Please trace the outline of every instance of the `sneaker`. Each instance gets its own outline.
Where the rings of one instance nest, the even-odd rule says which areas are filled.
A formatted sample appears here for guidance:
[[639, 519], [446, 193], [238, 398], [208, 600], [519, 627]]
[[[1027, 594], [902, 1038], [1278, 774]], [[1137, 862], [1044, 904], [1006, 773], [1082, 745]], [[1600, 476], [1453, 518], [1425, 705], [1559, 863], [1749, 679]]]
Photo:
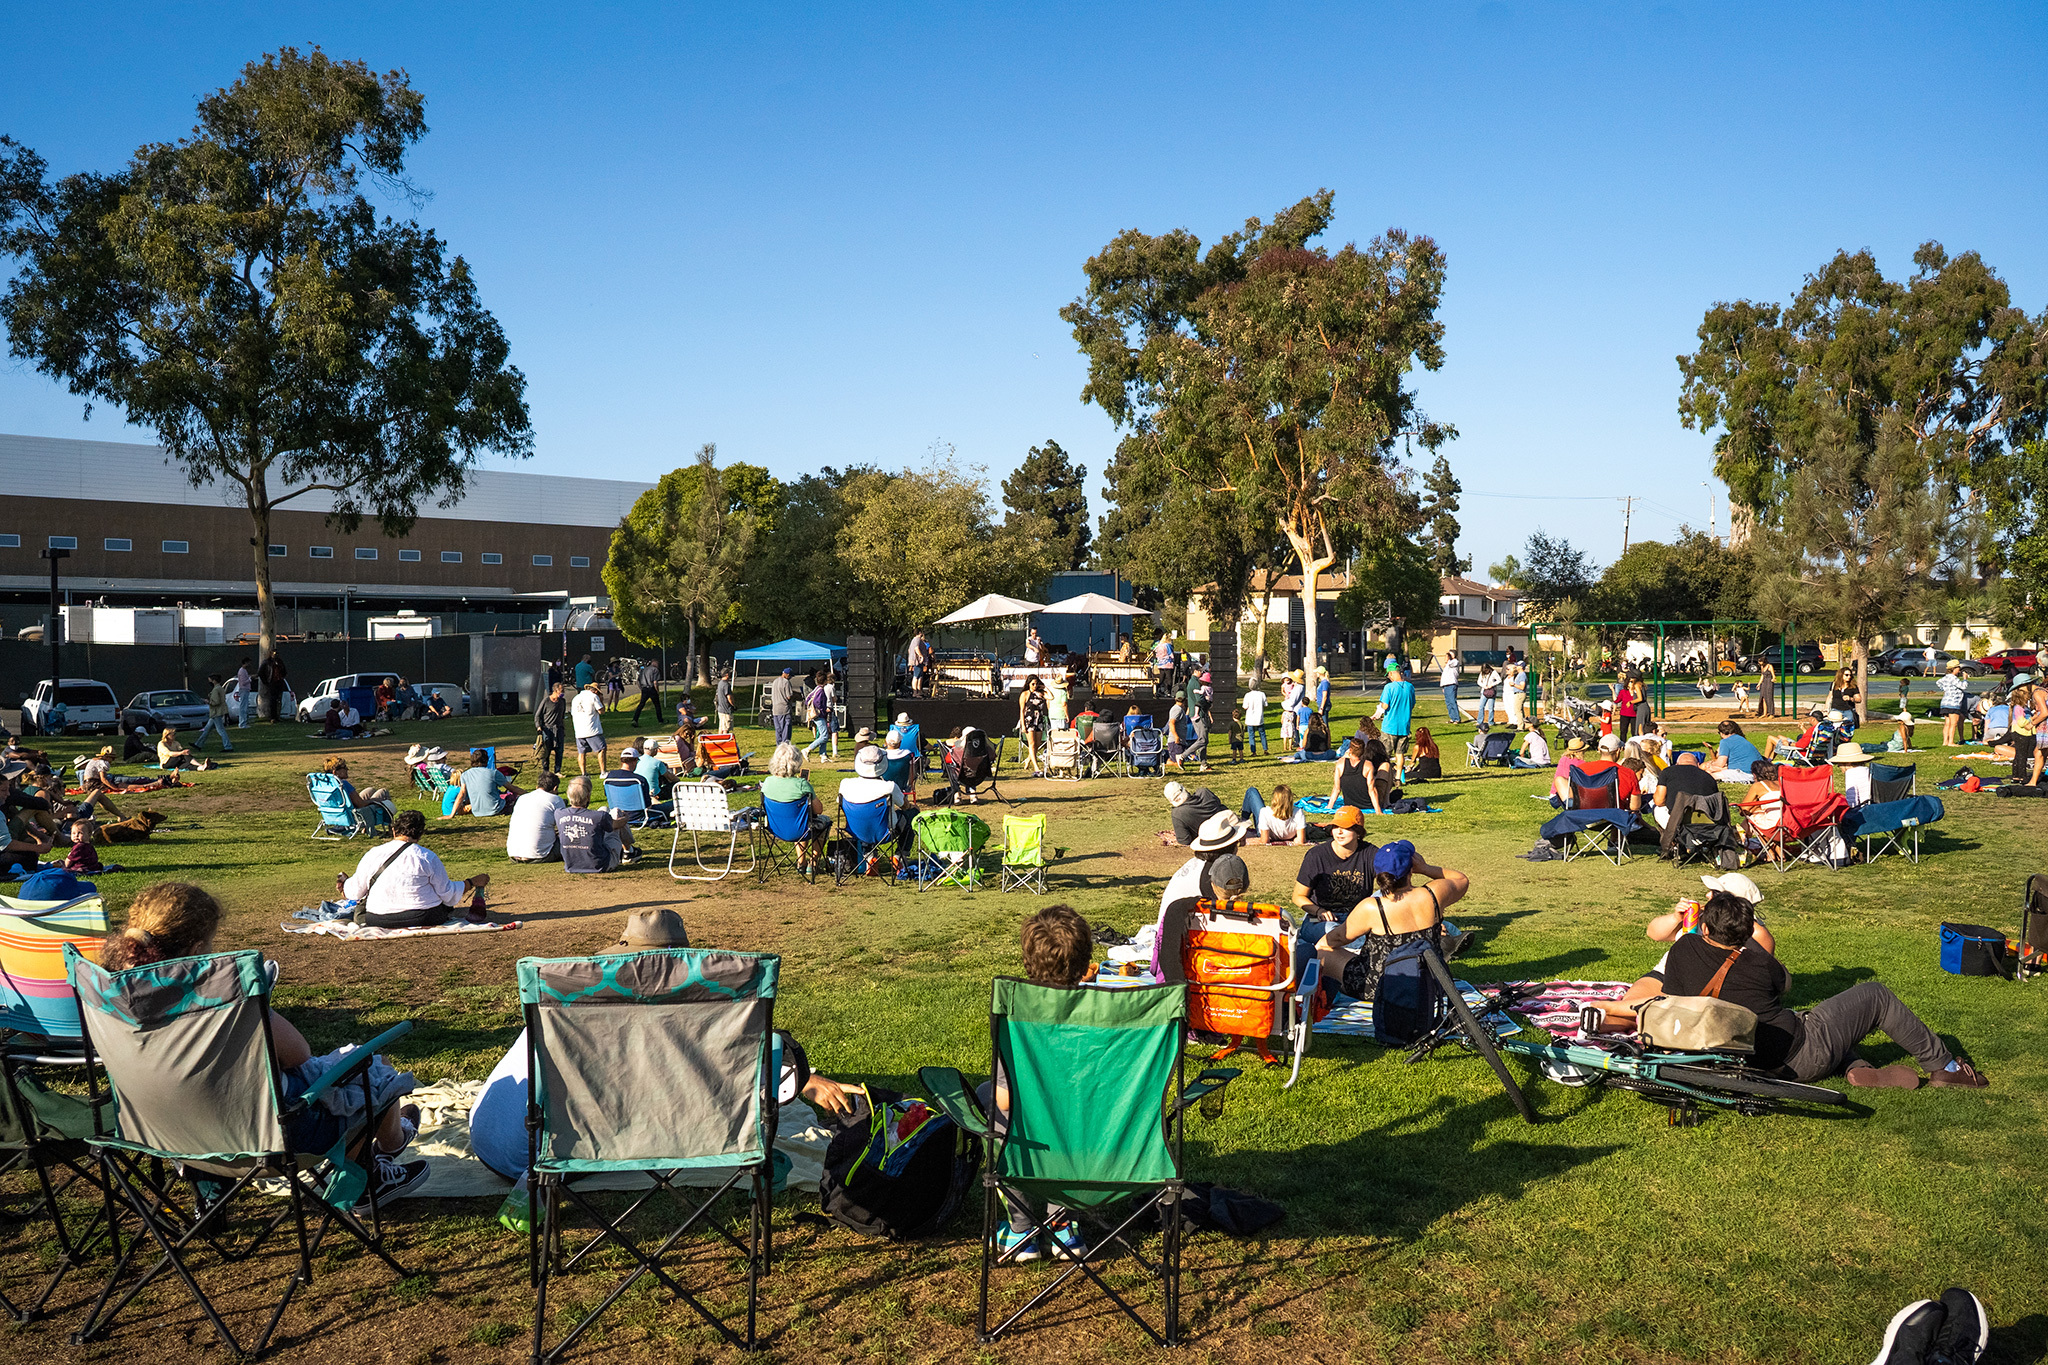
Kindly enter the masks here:
[[1870, 1088], [1892, 1088], [1917, 1089], [1920, 1084], [1920, 1076], [1914, 1068], [1903, 1064], [1895, 1064], [1880, 1069], [1866, 1063], [1849, 1068], [1844, 1076], [1851, 1087]]
[[1922, 1365], [1945, 1319], [1946, 1312], [1942, 1304], [1929, 1300], [1920, 1300], [1901, 1309], [1889, 1322], [1881, 1348], [1871, 1365]]
[[1990, 1083], [1967, 1062], [1959, 1062], [1955, 1070], [1943, 1070], [1932, 1073], [1927, 1080], [1930, 1087], [1985, 1088]]
[[1051, 1222], [1048, 1228], [1052, 1254], [1055, 1258], [1063, 1260], [1075, 1260], [1085, 1256], [1088, 1250], [1081, 1233], [1080, 1225], [1071, 1219], [1060, 1219]]
[[622, 862], [626, 864], [638, 863], [643, 858], [643, 851], [638, 846], [625, 850], [622, 854]]
[[1967, 1290], [1953, 1286], [1943, 1292], [1940, 1302], [1946, 1311], [1946, 1320], [1934, 1337], [1934, 1346], [1927, 1359], [1940, 1365], [1974, 1365], [1988, 1346], [1989, 1324], [1981, 1302]]
[[997, 1230], [998, 1262], [1020, 1263], [1038, 1260], [1041, 1255], [1034, 1232], [1027, 1230], [1018, 1230], [1006, 1223]]
[[[379, 1205], [385, 1204], [427, 1179], [430, 1164], [424, 1160], [402, 1163], [379, 1154], [370, 1178]], [[356, 1213], [367, 1213], [371, 1206], [368, 1190], [354, 1207]]]

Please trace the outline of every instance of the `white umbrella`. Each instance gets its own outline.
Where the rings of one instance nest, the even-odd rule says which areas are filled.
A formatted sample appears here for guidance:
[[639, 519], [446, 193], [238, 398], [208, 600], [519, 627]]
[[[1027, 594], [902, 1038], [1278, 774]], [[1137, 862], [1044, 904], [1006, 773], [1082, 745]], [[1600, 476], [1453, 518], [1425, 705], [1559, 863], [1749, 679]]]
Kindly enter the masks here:
[[[1088, 616], [1101, 615], [1132, 617], [1151, 615], [1148, 611], [1134, 607], [1099, 593], [1088, 592], [1039, 609], [1046, 614], [1071, 614]], [[1088, 647], [1092, 650], [1092, 618], [1089, 625]]]
[[988, 620], [1011, 618], [1047, 609], [1038, 604], [997, 594], [987, 594], [937, 621], [937, 625], [953, 625]]

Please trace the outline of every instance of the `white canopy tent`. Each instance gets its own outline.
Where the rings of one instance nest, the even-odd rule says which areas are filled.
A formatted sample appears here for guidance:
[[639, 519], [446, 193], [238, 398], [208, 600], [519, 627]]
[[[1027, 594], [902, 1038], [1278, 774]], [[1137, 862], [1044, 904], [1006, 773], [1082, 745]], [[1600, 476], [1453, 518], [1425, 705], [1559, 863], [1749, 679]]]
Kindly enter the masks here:
[[[1089, 592], [1038, 609], [1047, 614], [1123, 617], [1150, 616], [1150, 612], [1099, 593]], [[1092, 652], [1092, 619], [1089, 626], [1089, 647]]]
[[983, 596], [937, 621], [936, 625], [953, 625], [1012, 618], [1047, 609], [1036, 603], [992, 593]]

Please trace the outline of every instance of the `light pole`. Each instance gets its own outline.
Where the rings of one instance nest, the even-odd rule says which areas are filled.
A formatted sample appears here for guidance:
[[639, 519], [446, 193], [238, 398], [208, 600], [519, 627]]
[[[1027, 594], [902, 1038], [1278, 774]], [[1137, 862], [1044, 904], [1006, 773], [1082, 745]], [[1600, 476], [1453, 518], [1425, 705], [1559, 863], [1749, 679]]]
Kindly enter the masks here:
[[67, 549], [53, 547], [41, 550], [41, 557], [50, 564], [50, 588], [49, 611], [46, 623], [45, 634], [50, 648], [51, 660], [52, 704], [57, 701], [61, 684], [60, 652], [63, 624], [59, 606], [59, 584], [60, 562], [73, 552]]

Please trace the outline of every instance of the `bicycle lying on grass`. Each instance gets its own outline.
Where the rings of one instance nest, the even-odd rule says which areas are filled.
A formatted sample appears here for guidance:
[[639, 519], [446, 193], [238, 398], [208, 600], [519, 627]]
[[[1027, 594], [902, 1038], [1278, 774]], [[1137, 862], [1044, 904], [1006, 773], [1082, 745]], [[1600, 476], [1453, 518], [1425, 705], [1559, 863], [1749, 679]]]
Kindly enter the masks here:
[[1724, 1110], [1752, 1117], [1779, 1111], [1816, 1116], [1824, 1109], [1850, 1106], [1847, 1096], [1827, 1088], [1777, 1078], [1748, 1067], [1738, 1053], [1680, 1051], [1649, 1046], [1633, 1038], [1610, 1036], [1596, 1045], [1571, 1041], [1533, 1042], [1514, 1037], [1502, 1038], [1492, 1023], [1539, 993], [1535, 988], [1506, 986], [1478, 991], [1486, 1005], [1476, 1014], [1457, 988], [1443, 960], [1432, 947], [1424, 949], [1424, 959], [1446, 1003], [1434, 1028], [1410, 1046], [1408, 1062], [1419, 1062], [1447, 1044], [1459, 1044], [1484, 1057], [1526, 1122], [1535, 1123], [1538, 1117], [1501, 1056], [1505, 1053], [1529, 1058], [1541, 1074], [1563, 1085], [1623, 1089], [1666, 1107], [1670, 1126], [1694, 1126], [1707, 1111]]

